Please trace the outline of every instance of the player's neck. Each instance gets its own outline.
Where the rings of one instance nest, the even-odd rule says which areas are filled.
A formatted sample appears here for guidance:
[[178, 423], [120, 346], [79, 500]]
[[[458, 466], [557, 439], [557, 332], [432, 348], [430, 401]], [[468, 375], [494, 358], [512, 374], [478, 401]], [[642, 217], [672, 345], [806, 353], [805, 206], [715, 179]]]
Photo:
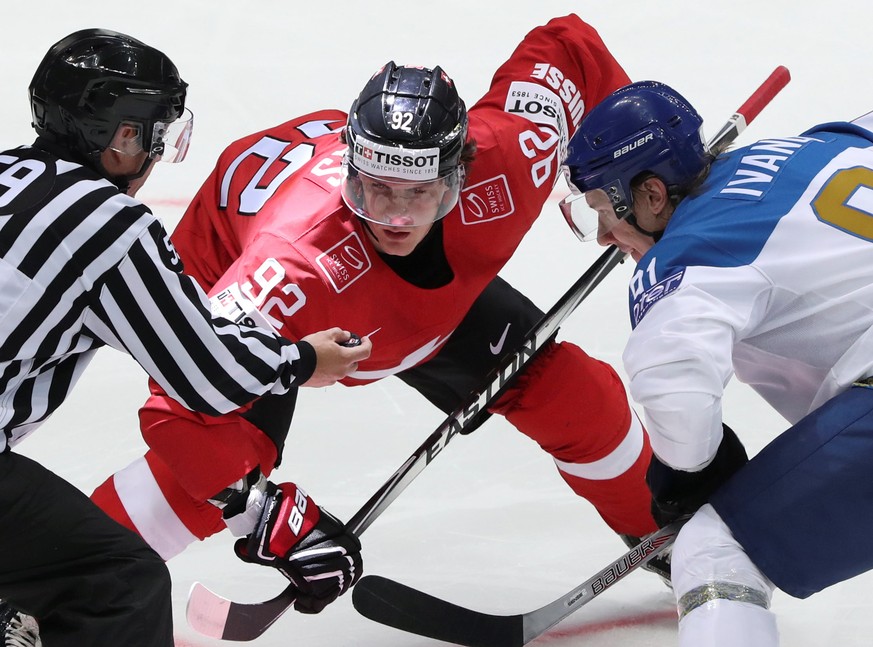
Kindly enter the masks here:
[[454, 274], [446, 257], [443, 244], [443, 231], [442, 222], [438, 221], [427, 235], [408, 256], [399, 256], [379, 253], [380, 258], [400, 277], [415, 286], [426, 289], [435, 289], [445, 286], [453, 280]]

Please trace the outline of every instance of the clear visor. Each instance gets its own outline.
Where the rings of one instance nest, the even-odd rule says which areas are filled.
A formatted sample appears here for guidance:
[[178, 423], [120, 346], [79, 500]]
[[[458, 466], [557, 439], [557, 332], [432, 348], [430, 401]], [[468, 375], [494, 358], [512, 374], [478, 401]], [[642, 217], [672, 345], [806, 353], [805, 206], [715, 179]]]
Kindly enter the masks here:
[[[187, 153], [193, 128], [193, 113], [186, 108], [180, 118], [172, 122], [156, 122], [152, 130], [148, 151], [149, 157], [158, 160], [173, 163], [181, 162], [185, 157]], [[134, 122], [122, 122], [109, 148], [119, 153], [132, 156], [139, 155], [146, 150], [143, 144], [142, 125]]]
[[566, 221], [576, 236], [584, 242], [593, 241], [604, 238], [623, 222], [630, 213], [625, 204], [621, 216], [617, 215], [617, 207], [615, 201], [610, 198], [605, 189], [595, 189], [582, 194], [574, 193], [560, 201], [559, 206]]
[[630, 201], [618, 181], [602, 188], [589, 190], [583, 194], [575, 186], [567, 176], [567, 183], [572, 193], [559, 202], [559, 207], [566, 222], [577, 237], [584, 242], [596, 240], [612, 231], [619, 223], [631, 214]]
[[351, 164], [347, 153], [343, 160], [342, 197], [347, 206], [361, 218], [380, 225], [395, 227], [411, 227], [428, 226], [447, 215], [456, 206], [464, 180], [464, 167], [459, 166], [433, 180], [423, 181], [414, 181], [380, 177], [364, 173]]
[[597, 213], [589, 207], [584, 195], [580, 193], [574, 188], [572, 193], [559, 202], [559, 207], [566, 222], [578, 239], [584, 242], [588, 242], [597, 239], [598, 219]]
[[173, 122], [156, 122], [152, 134], [149, 156], [165, 162], [176, 163], [183, 161], [187, 154], [193, 129], [193, 114], [189, 109], [185, 108], [181, 116]]

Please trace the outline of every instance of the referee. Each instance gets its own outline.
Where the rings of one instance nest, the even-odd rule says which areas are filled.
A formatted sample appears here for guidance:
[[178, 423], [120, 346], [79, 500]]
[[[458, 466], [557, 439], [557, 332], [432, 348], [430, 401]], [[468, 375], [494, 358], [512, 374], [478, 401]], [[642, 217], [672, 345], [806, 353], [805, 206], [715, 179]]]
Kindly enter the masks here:
[[161, 52], [122, 33], [90, 28], [67, 36], [48, 50], [29, 87], [36, 142], [0, 153], [0, 461], [0, 597], [16, 609], [37, 618], [43, 646], [173, 646], [169, 574], [162, 560], [136, 535], [112, 521], [79, 490], [36, 463], [9, 450], [61, 404], [98, 347], [107, 345], [130, 353], [169, 394], [190, 409], [214, 416], [232, 410], [265, 393], [284, 394], [292, 385], [323, 386], [343, 377], [369, 354], [369, 341], [352, 349], [341, 346], [350, 334], [338, 328], [315, 333], [294, 345], [260, 326], [257, 309], [239, 292], [227, 292], [211, 303], [193, 280], [187, 277], [160, 221], [134, 196], [158, 160], [180, 162], [186, 153], [193, 117], [185, 107], [186, 86], [172, 62]]

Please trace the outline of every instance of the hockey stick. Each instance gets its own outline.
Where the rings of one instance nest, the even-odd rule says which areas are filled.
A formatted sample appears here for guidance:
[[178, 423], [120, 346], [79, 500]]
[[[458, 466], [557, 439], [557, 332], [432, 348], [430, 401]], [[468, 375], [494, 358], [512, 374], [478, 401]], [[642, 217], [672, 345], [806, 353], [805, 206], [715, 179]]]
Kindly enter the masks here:
[[[629, 572], [639, 567], [671, 545], [683, 522], [676, 522], [659, 531], [575, 589], [542, 608], [523, 614], [504, 616], [485, 614], [446, 602], [392, 580], [375, 576], [365, 576], [357, 584], [353, 592], [353, 604], [360, 613], [372, 620], [409, 632], [470, 647], [521, 647], [537, 637], [598, 595]], [[788, 69], [780, 65], [737, 111], [709, 143], [710, 150], [722, 151], [731, 143], [790, 80]]]
[[[348, 530], [359, 536], [439, 454], [452, 439], [472, 425], [487, 408], [494, 404], [520, 372], [557, 332], [558, 328], [586, 297], [625, 256], [617, 247], [610, 247], [601, 255], [528, 334], [518, 350], [505, 356], [485, 387], [471, 397], [467, 404], [455, 410], [422, 444], [347, 523]], [[293, 586], [289, 586], [275, 598], [259, 603], [245, 603], [235, 602], [218, 595], [196, 581], [190, 590], [186, 614], [189, 625], [201, 634], [226, 640], [247, 641], [257, 638], [268, 628], [294, 603], [296, 592]]]
[[537, 610], [515, 615], [493, 615], [470, 610], [439, 599], [389, 579], [376, 576], [365, 576], [353, 589], [353, 603], [357, 611], [369, 619], [409, 632], [439, 640], [469, 647], [521, 647], [537, 637], [633, 571], [663, 552], [673, 541], [684, 521], [677, 521], [658, 531], [584, 582], [559, 598]]
[[[460, 408], [449, 416], [350, 520], [347, 527], [358, 536], [380, 515], [449, 442], [502, 394], [510, 382], [555, 333], [563, 322], [581, 302], [625, 256], [616, 247], [609, 247], [530, 332], [519, 350], [505, 358], [486, 388], [474, 396], [468, 406]], [[226, 640], [248, 641], [257, 638], [279, 618], [295, 601], [294, 587], [289, 586], [275, 598], [259, 603], [238, 603], [222, 597], [196, 582], [190, 591], [187, 609], [187, 619], [192, 628], [205, 635]], [[787, 68], [779, 66], [731, 118], [710, 145], [733, 141], [787, 83], [790, 78]]]

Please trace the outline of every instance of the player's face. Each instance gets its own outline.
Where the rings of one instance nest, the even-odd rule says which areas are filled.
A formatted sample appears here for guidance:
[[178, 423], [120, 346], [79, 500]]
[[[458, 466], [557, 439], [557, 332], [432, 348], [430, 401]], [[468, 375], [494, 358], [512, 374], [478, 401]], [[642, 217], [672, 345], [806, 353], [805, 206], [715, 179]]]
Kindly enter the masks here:
[[425, 237], [431, 229], [432, 225], [428, 226], [406, 227], [402, 226], [382, 225], [367, 220], [365, 228], [371, 241], [378, 251], [387, 254], [397, 256], [408, 256]]
[[440, 216], [440, 207], [448, 187], [443, 179], [439, 179], [428, 182], [396, 182], [360, 174], [364, 206], [367, 217], [367, 230], [370, 238], [376, 248], [383, 253], [399, 256], [408, 256], [424, 238], [430, 230], [434, 221]]
[[[615, 245], [637, 261], [654, 245], [654, 239], [650, 236], [644, 234], [624, 219], [618, 219], [613, 209], [612, 203], [604, 191], [598, 189], [586, 193], [585, 198], [590, 208], [597, 213], [598, 220], [597, 239], [599, 244], [603, 246]], [[640, 215], [635, 213], [638, 220]]]
[[440, 207], [448, 188], [444, 180], [438, 179], [427, 182], [412, 182], [392, 181], [360, 174], [363, 193], [364, 205], [368, 220], [377, 224], [395, 228], [428, 228], [440, 216]]

